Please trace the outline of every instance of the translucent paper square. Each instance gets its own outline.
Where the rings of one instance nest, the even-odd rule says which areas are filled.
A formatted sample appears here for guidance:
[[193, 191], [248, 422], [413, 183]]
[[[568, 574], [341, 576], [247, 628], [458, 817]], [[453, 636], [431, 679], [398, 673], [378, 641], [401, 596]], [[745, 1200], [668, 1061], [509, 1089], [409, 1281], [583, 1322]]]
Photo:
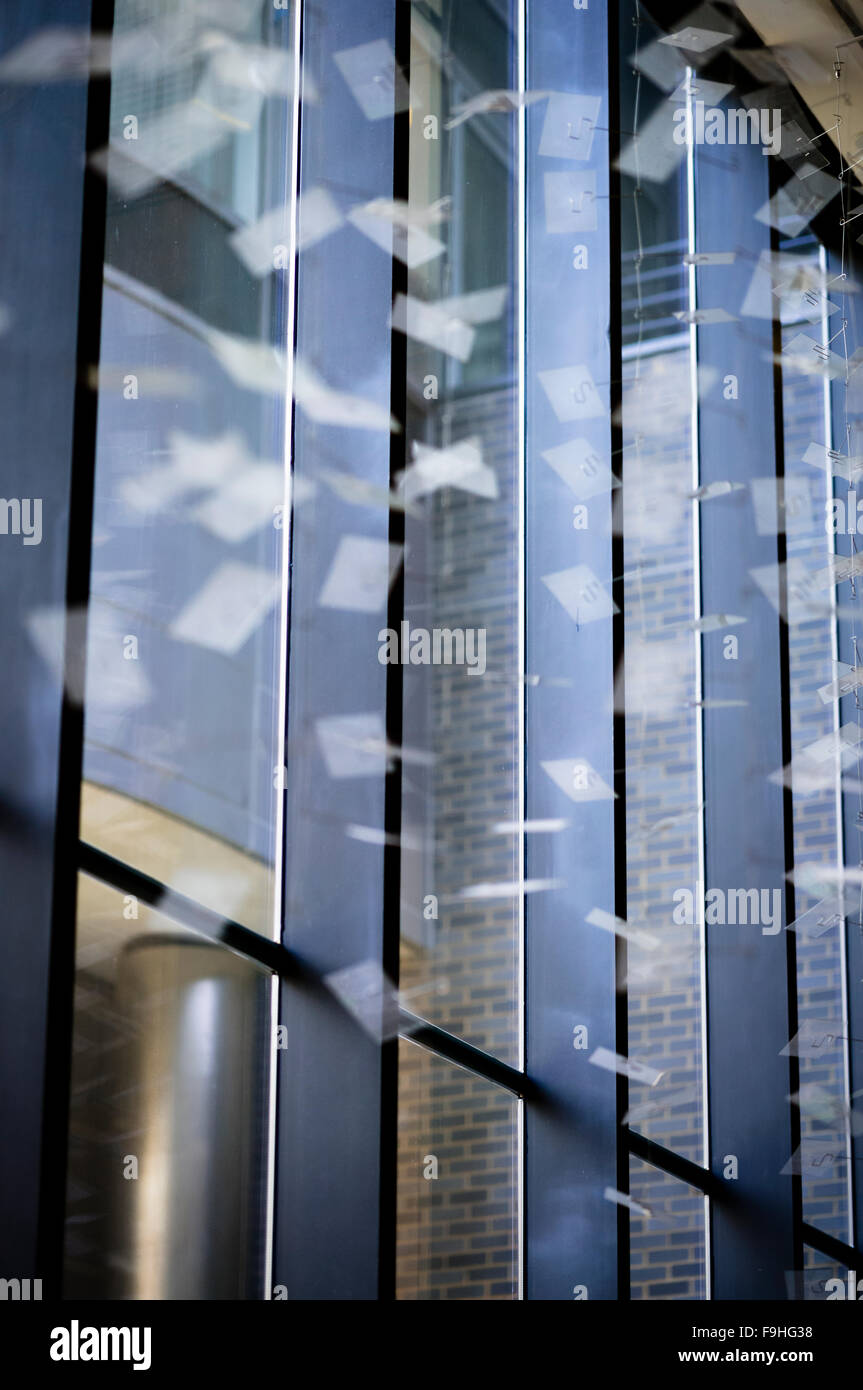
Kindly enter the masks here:
[[370, 120], [384, 119], [409, 107], [410, 97], [408, 86], [401, 72], [397, 67], [393, 50], [384, 38], [334, 53], [334, 60], [363, 114]]
[[545, 172], [544, 180], [546, 231], [553, 234], [591, 232], [597, 229], [596, 175], [594, 170], [576, 171], [563, 171]]
[[320, 607], [375, 614], [386, 606], [388, 593], [402, 559], [402, 547], [389, 544], [383, 540], [355, 535], [349, 535], [341, 538], [319, 597]]
[[413, 339], [466, 363], [471, 354], [475, 338], [475, 330], [471, 325], [455, 315], [445, 301], [438, 304], [424, 301], [416, 297], [398, 294], [392, 310], [392, 327]]
[[389, 761], [386, 750], [386, 731], [382, 717], [376, 713], [329, 716], [318, 719], [315, 724], [316, 735], [328, 775], [335, 779], [383, 775], [388, 771]]
[[840, 191], [841, 185], [837, 179], [820, 171], [815, 171], [805, 180], [794, 177], [785, 184], [755, 214], [757, 220], [770, 226], [790, 237], [798, 237], [812, 220]]
[[580, 565], [566, 570], [543, 576], [542, 581], [555, 596], [575, 623], [579, 625], [611, 617], [619, 610], [601, 582], [588, 566]]
[[542, 456], [579, 500], [586, 501], [595, 496], [604, 494], [620, 485], [602, 454], [584, 438], [579, 438], [543, 452]]
[[616, 1074], [624, 1076], [633, 1081], [653, 1087], [663, 1078], [664, 1071], [634, 1058], [617, 1054], [604, 1047], [598, 1047], [587, 1060], [593, 1065]]
[[559, 421], [578, 420], [605, 416], [607, 412], [588, 367], [581, 365], [538, 372], [538, 378]]
[[204, 586], [185, 606], [170, 626], [170, 634], [175, 640], [188, 642], [230, 656], [236, 655], [278, 602], [281, 589], [280, 577], [267, 569], [230, 561], [214, 572]]
[[594, 131], [598, 123], [601, 102], [599, 97], [562, 94], [555, 94], [549, 97], [538, 151], [539, 155], [567, 159], [588, 160], [591, 155]]
[[616, 794], [584, 757], [542, 761], [542, 769], [573, 802], [585, 802], [614, 799]]
[[403, 1015], [399, 993], [377, 962], [368, 960], [324, 976], [325, 985], [370, 1037], [379, 1044], [404, 1032], [409, 1033], [421, 1024], [419, 1017], [413, 1024]]

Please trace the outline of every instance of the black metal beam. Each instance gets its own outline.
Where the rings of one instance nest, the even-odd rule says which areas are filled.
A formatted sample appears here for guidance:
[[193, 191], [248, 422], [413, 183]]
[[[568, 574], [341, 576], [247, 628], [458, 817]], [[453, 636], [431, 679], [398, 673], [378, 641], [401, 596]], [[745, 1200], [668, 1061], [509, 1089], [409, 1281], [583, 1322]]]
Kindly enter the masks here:
[[89, 844], [82, 842], [79, 849], [78, 866], [82, 872], [115, 888], [118, 892], [131, 895], [175, 922], [214, 941], [240, 953], [285, 979], [317, 978], [285, 947], [167, 887], [159, 881]]
[[[393, 1038], [382, 1045], [380, 1166], [379, 1177], [379, 1223], [378, 1301], [395, 1300], [397, 1229], [399, 1055], [398, 1041]], [[402, 764], [394, 762], [386, 780], [384, 824], [389, 838], [383, 853], [383, 921], [382, 964], [385, 975], [395, 984], [399, 980], [401, 944], [401, 886]], [[400, 474], [406, 465], [407, 403], [407, 335], [393, 330], [390, 340], [390, 410], [398, 426], [390, 435], [389, 487], [396, 490]], [[393, 116], [392, 199], [408, 204], [410, 196], [410, 112], [407, 107]], [[386, 667], [386, 738], [391, 747], [402, 746], [404, 685], [402, 665], [393, 664]], [[408, 85], [410, 81], [412, 14], [410, 5], [395, 5], [393, 43], [396, 65]], [[388, 595], [386, 627], [397, 631], [404, 616], [405, 589], [404, 568], [400, 569]], [[408, 293], [408, 269], [405, 263], [393, 255], [391, 262], [391, 302]], [[389, 509], [389, 544], [403, 548], [405, 543], [405, 513], [397, 508]]]
[[[8, 1140], [0, 1147], [0, 1268], [10, 1277], [41, 1277], [46, 1299], [59, 1296], [62, 1251], [74, 937], [70, 916], [70, 886], [73, 882], [81, 752], [80, 714], [64, 696], [62, 672], [48, 670], [30, 639], [27, 623], [38, 610], [62, 611], [85, 600], [89, 578], [90, 500], [94, 456], [95, 404], [86, 384], [86, 367], [98, 358], [104, 230], [104, 186], [85, 171], [87, 151], [106, 139], [108, 84], [73, 81], [4, 87], [0, 175], [6, 193], [0, 260], [0, 300], [10, 315], [10, 329], [0, 337], [0, 413], [4, 429], [3, 498], [37, 500], [42, 510], [41, 540], [25, 546], [23, 535], [6, 534], [0, 541], [0, 586], [5, 597], [0, 624], [0, 659], [5, 676], [0, 693], [0, 876], [4, 900], [4, 967], [0, 981], [0, 1128]], [[35, 0], [27, 5], [5, 5], [0, 16], [0, 52], [5, 54], [47, 28], [90, 25], [90, 0]], [[110, 29], [111, 5], [92, 6], [93, 24]]]
[[863, 1249], [848, 1244], [818, 1229], [807, 1222], [802, 1222], [801, 1229], [803, 1242], [820, 1253], [852, 1270], [863, 1271]]
[[402, 1035], [433, 1052], [505, 1089], [519, 1098], [532, 1101], [539, 1105], [543, 1103], [543, 1092], [529, 1076], [495, 1057], [490, 1055], [435, 1025], [423, 1021], [418, 1025], [414, 1016], [402, 1010]]
[[717, 1175], [679, 1154], [631, 1129], [627, 1129], [625, 1133], [629, 1152], [636, 1157], [710, 1197], [722, 1201], [728, 1201], [730, 1189]]
[[[39, 1260], [49, 1289], [60, 1292], [62, 1278], [75, 963], [75, 930], [70, 928], [70, 904], [76, 900], [85, 709], [66, 687], [61, 712], [54, 855], [51, 946], [46, 1047], [52, 1061], [45, 1078], [39, 1234]], [[64, 659], [68, 667], [79, 663], [82, 674], [86, 665], [85, 625], [79, 622], [89, 603], [96, 458], [98, 398], [87, 373], [100, 360], [107, 195], [106, 179], [89, 164], [89, 157], [107, 144], [110, 131], [111, 78], [99, 75], [88, 82], [77, 324], [77, 370], [67, 537]], [[114, 0], [91, 0], [90, 31], [105, 37], [113, 32]]]

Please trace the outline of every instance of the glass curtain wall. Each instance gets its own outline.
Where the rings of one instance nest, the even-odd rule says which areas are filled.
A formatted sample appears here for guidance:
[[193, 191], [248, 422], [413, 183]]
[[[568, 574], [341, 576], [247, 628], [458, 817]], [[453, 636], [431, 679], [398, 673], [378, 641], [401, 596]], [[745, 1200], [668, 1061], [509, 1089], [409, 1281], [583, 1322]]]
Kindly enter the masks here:
[[115, 0], [108, 139], [89, 159], [107, 189], [100, 358], [84, 366], [98, 408], [88, 605], [30, 611], [27, 639], [84, 719], [62, 1294], [87, 1299], [397, 1298], [404, 1300], [819, 1298], [858, 1248], [861, 922], [857, 500], [859, 146], [850, 143], [861, 63], [851, 31], [831, 30], [809, 68], [774, 54], [783, 41], [756, 3], [664, 13], [634, 0], [603, 8], [556, 0], [371, 0], [366, 8], [235, 0]]

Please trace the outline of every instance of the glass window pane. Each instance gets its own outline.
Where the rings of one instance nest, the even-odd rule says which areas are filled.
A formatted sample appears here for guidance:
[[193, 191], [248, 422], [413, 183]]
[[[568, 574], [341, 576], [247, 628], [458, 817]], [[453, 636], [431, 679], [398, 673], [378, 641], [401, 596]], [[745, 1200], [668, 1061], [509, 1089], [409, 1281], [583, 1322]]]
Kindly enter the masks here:
[[[802, 875], [824, 867], [830, 876], [843, 857], [842, 827], [837, 815], [836, 785], [808, 786], [792, 772], [795, 881], [796, 934], [797, 1001], [800, 1026], [813, 1019], [841, 1019], [844, 1014], [844, 924], [828, 902], [829, 888], [807, 893]], [[824, 439], [830, 389], [828, 380], [789, 371], [783, 381], [783, 418], [786, 465], [785, 527], [789, 555], [812, 571], [830, 566], [835, 540], [825, 523], [832, 486], [827, 471], [817, 471], [802, 458], [812, 442]], [[835, 621], [828, 602], [822, 609], [789, 598], [789, 659], [792, 756], [800, 767], [802, 751], [834, 731], [839, 701], [822, 701], [816, 692], [835, 679]], [[820, 1055], [803, 1050], [799, 1058], [800, 1089], [798, 1099], [802, 1140], [834, 1141], [845, 1152], [847, 1140], [845, 1061], [840, 1041]], [[850, 1166], [843, 1160], [816, 1167], [806, 1165], [802, 1175], [804, 1220], [841, 1239], [848, 1239]], [[813, 236], [783, 242], [783, 252], [799, 257], [800, 274], [819, 275], [823, 256]], [[802, 330], [811, 329], [811, 318], [803, 301], [798, 318], [788, 311], [782, 329], [784, 346]]]
[[[220, 10], [219, 28], [198, 4], [117, 0], [110, 146], [99, 158], [108, 180], [101, 360], [92, 380], [99, 393], [91, 597], [87, 622], [87, 684], [86, 727], [82, 837], [215, 909], [269, 935], [275, 931], [275, 863], [283, 761], [280, 716], [286, 364], [278, 349], [286, 337], [288, 255], [277, 257], [291, 237], [286, 169], [291, 127], [289, 15], [259, 1]], [[56, 614], [38, 615], [36, 638], [48, 655], [57, 647]], [[154, 62], [123, 63], [130, 42]], [[279, 225], [261, 230], [257, 222], [272, 209]], [[214, 861], [213, 844], [225, 845], [221, 864]]]
[[[680, 334], [680, 323], [673, 315], [688, 307], [687, 275], [682, 262], [686, 244], [686, 169], [682, 155], [664, 181], [635, 177], [636, 167], [628, 137], [637, 125], [648, 145], [641, 167], [651, 171], [651, 121], [661, 117], [667, 94], [633, 64], [634, 51], [643, 52], [665, 33], [642, 8], [626, 0], [619, 6], [620, 62], [620, 126], [625, 153], [621, 176], [623, 235], [621, 280], [622, 333], [624, 348]], [[683, 55], [678, 55], [678, 69], [683, 72]]]
[[[693, 490], [690, 421], [686, 419], [656, 438], [633, 445], [633, 433], [626, 432], [623, 474], [628, 496], [623, 502], [627, 647], [624, 664], [626, 726], [627, 858], [627, 921], [634, 930], [626, 945], [629, 1054], [665, 1073], [655, 1088], [630, 1087], [629, 1123], [639, 1131], [701, 1164], [705, 1160], [702, 1081], [702, 991], [699, 826], [701, 795], [698, 761], [697, 639], [686, 627], [697, 618], [691, 506], [685, 497]], [[689, 347], [685, 341], [673, 349], [631, 362], [624, 389], [623, 417], [650, 373], [688, 373]]]
[[509, 1093], [406, 1040], [399, 1040], [399, 1099], [397, 1297], [401, 1299], [512, 1299], [518, 1297], [518, 1101]]
[[84, 874], [79, 879], [69, 1154], [65, 1240], [64, 1297], [75, 1299], [246, 1299], [263, 1297], [266, 1234], [271, 986], [269, 975], [235, 953], [211, 943]]
[[831, 1260], [820, 1252], [808, 1246], [804, 1246], [804, 1270], [788, 1275], [789, 1298], [798, 1301], [835, 1301], [852, 1299], [856, 1301], [858, 1297], [856, 1273], [852, 1273], [849, 1283], [849, 1270], [843, 1265]]
[[[426, 756], [404, 760], [402, 791], [402, 929], [401, 982], [409, 1007], [512, 1063], [518, 1060], [519, 877], [518, 822], [520, 672], [518, 572], [519, 534], [518, 433], [516, 413], [516, 121], [511, 112], [486, 112], [458, 120], [460, 108], [487, 89], [511, 89], [515, 84], [515, 44], [510, 4], [472, 7], [469, 23], [456, 0], [443, 0], [438, 17], [412, 7], [410, 206], [441, 248], [408, 272], [408, 295], [465, 319], [465, 342], [444, 352], [421, 332], [409, 334], [407, 345], [406, 493], [413, 501], [406, 517], [403, 644], [414, 644], [404, 666], [403, 743]], [[439, 121], [439, 139], [428, 139], [427, 118]]]
[[645, 1210], [640, 1213], [633, 1209], [630, 1220], [631, 1299], [685, 1301], [706, 1299], [706, 1247], [705, 1234], [706, 1208], [703, 1194], [665, 1173], [631, 1156], [630, 1161], [630, 1198]]
[[[812, 1019], [841, 1019], [844, 1014], [844, 924], [827, 899], [837, 891], [828, 882], [844, 852], [833, 776], [816, 788], [795, 773], [792, 760], [798, 1022], [804, 1028]], [[829, 403], [829, 381], [790, 371], [783, 380], [783, 418], [786, 464], [785, 528], [789, 556], [812, 572], [830, 566], [835, 540], [825, 523], [832, 486], [828, 474], [802, 461], [811, 442], [823, 439]], [[817, 694], [835, 678], [835, 621], [828, 602], [821, 607], [796, 600], [789, 597], [789, 660], [792, 757], [802, 770], [806, 747], [833, 733], [839, 708], [838, 700], [824, 702]], [[797, 1096], [802, 1140], [834, 1142], [845, 1153], [847, 1142], [845, 1059], [839, 1041], [819, 1053], [802, 1049], [799, 1058], [799, 1092]], [[844, 1158], [815, 1166], [803, 1165], [803, 1219], [843, 1240], [848, 1238], [850, 1168]], [[800, 275], [819, 275], [823, 256], [812, 235], [784, 242], [782, 251], [799, 259]], [[804, 301], [797, 316], [787, 309], [782, 331], [784, 345], [812, 324]], [[823, 867], [828, 877], [817, 892], [817, 867]], [[811, 893], [806, 885], [811, 873]]]

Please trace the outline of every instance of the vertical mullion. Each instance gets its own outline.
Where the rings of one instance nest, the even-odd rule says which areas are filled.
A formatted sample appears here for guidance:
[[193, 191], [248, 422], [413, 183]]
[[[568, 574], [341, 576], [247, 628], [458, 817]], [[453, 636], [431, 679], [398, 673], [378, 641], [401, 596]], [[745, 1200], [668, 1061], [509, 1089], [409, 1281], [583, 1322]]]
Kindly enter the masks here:
[[[399, 1041], [395, 1037], [382, 1045], [379, 1300], [396, 1299], [398, 1100]], [[402, 765], [395, 762], [386, 780], [384, 818], [388, 840], [383, 857], [384, 884], [382, 957], [384, 971], [393, 982], [398, 983], [400, 966], [401, 918], [401, 873]], [[391, 411], [400, 428], [390, 435], [389, 488], [397, 491], [400, 472], [406, 467], [405, 442], [407, 431], [407, 335], [392, 331], [390, 341]], [[407, 109], [394, 115], [392, 198], [405, 204], [410, 202], [410, 113]], [[403, 744], [403, 712], [404, 690], [403, 668], [399, 663], [386, 666], [386, 725], [388, 745], [397, 748]], [[396, 63], [408, 84], [410, 80], [412, 13], [410, 5], [396, 3], [394, 47]], [[397, 632], [405, 615], [405, 585], [403, 568], [398, 574], [389, 594], [386, 626]], [[392, 301], [408, 292], [408, 270], [405, 262], [392, 256]], [[405, 541], [405, 512], [396, 508], [389, 509], [389, 542], [403, 548]]]
[[[709, 1078], [709, 1053], [706, 936], [703, 910], [698, 912], [700, 926], [699, 957], [701, 1076], [702, 1138], [701, 1165], [709, 1164], [710, 1149]], [[701, 470], [698, 395], [698, 329], [693, 321], [690, 325], [690, 358], [692, 491], [696, 492], [701, 484]], [[704, 806], [704, 733], [702, 643], [695, 639], [695, 682], [696, 773], [697, 801]], [[686, 171], [687, 223], [687, 252], [693, 257], [697, 249], [695, 146], [689, 141], [687, 148]], [[701, 544], [700, 505], [694, 501], [692, 508], [693, 613], [701, 612]], [[712, 1299], [711, 1197], [705, 1192], [704, 1201], [705, 1266], [705, 1299]], [[705, 829], [703, 810], [697, 816], [698, 885], [705, 882]], [[698, 280], [696, 267], [693, 263], [688, 266], [687, 281], [688, 308], [693, 317], [698, 307]], [[694, 93], [690, 89], [686, 104], [692, 121]], [[686, 71], [686, 87], [692, 89], [694, 70], [688, 67]]]
[[[778, 514], [782, 522], [777, 538], [777, 551], [780, 564], [787, 564], [788, 552], [786, 530], [785, 435], [783, 391], [783, 372], [780, 360], [783, 345], [781, 317], [778, 313], [773, 320], [774, 393], [773, 401]], [[785, 971], [787, 1012], [785, 1025], [790, 1039], [798, 1030], [797, 965], [797, 936], [786, 928], [796, 917], [795, 890], [790, 878], [786, 878], [784, 904]], [[782, 762], [786, 768], [791, 764], [793, 749], [791, 705], [790, 626], [784, 621], [779, 629]], [[802, 1174], [790, 1177], [791, 1225], [790, 1238], [792, 1259], [790, 1269], [802, 1272], [804, 1261], [802, 1230]], [[794, 820], [793, 787], [789, 781], [783, 786], [783, 821], [786, 875], [790, 875], [794, 867]], [[791, 1153], [799, 1148], [801, 1140], [801, 1113], [798, 1105], [790, 1103], [787, 1112], [786, 1132]], [[787, 1058], [788, 1076], [788, 1097], [800, 1093], [800, 1063], [796, 1055]], [[781, 183], [779, 172], [771, 160], [768, 177], [770, 195], [774, 194]], [[780, 581], [779, 592], [788, 614], [789, 597], [787, 574], [784, 582]], [[780, 237], [777, 229], [771, 231], [771, 250], [774, 255], [779, 251]]]
[[[11, 312], [13, 327], [0, 346], [0, 410], [4, 423], [4, 496], [38, 499], [43, 510], [41, 543], [25, 548], [21, 538], [5, 537], [0, 554], [0, 581], [6, 599], [0, 633], [3, 669], [11, 674], [0, 697], [4, 741], [0, 793], [7, 812], [0, 835], [0, 877], [5, 887], [4, 941], [5, 965], [0, 992], [0, 1049], [4, 1059], [0, 1105], [3, 1132], [15, 1138], [0, 1151], [0, 1254], [10, 1277], [43, 1279], [43, 1297], [60, 1297], [70, 1065], [78, 822], [84, 714], [64, 696], [62, 673], [47, 673], [25, 633], [33, 611], [85, 605], [89, 591], [96, 400], [86, 381], [87, 368], [99, 360], [105, 195], [104, 183], [86, 167], [87, 153], [108, 139], [109, 80], [21, 88], [5, 113], [0, 136], [0, 175], [8, 192], [0, 266], [0, 299]], [[52, 26], [72, 24], [111, 32], [113, 5], [85, 0], [36, 0], [27, 7], [6, 7], [0, 19], [0, 48], [4, 53]]]
[[[282, 13], [273, 11], [266, 20], [265, 41], [286, 50], [291, 56], [293, 91], [290, 103], [289, 138], [285, 151], [285, 162], [276, 169], [269, 164], [263, 173], [268, 207], [281, 198], [287, 209], [288, 267], [275, 296], [275, 336], [278, 347], [285, 353], [286, 379], [281, 441], [283, 472], [281, 587], [278, 660], [277, 725], [279, 743], [279, 768], [285, 765], [287, 729], [288, 645], [291, 537], [291, 477], [294, 362], [298, 218], [297, 213], [302, 74], [301, 47], [303, 0], [293, 0], [289, 28], [282, 29]], [[271, 1064], [269, 1073], [267, 1149], [267, 1190], [264, 1285], [266, 1298], [274, 1283], [273, 1274], [279, 1066]], [[276, 807], [275, 847], [271, 932], [274, 941], [281, 941], [284, 912], [285, 790], [283, 783]], [[280, 1022], [281, 984], [278, 976], [272, 976], [270, 1017], [273, 1024]]]
[[[381, 543], [389, 542], [389, 512], [355, 508], [320, 486], [320, 465], [342, 467], [385, 491], [391, 484], [391, 443], [388, 431], [340, 427], [313, 420], [298, 407], [294, 413], [294, 479], [319, 488], [292, 519], [283, 942], [319, 976], [370, 961], [393, 968], [392, 905], [385, 898], [385, 850], [345, 835], [350, 821], [384, 827], [394, 806], [384, 766], [367, 776], [332, 777], [322, 755], [322, 719], [373, 714], [387, 726], [387, 670], [377, 659], [381, 615], [320, 607], [318, 599], [341, 537], [358, 533]], [[395, 1043], [378, 1043], [357, 1026], [324, 988], [282, 982], [281, 1017], [288, 1029], [288, 1050], [279, 1053], [274, 1281], [292, 1299], [374, 1300], [393, 1285], [391, 1274], [382, 1273], [380, 1239], [393, 1223], [382, 1208], [381, 1174], [394, 1168], [382, 1146], [396, 1141], [387, 1107], [393, 1104]], [[303, 71], [318, 89], [319, 101], [303, 106], [300, 142], [300, 196], [323, 184], [343, 209], [379, 197], [392, 199], [395, 134], [392, 116], [366, 119], [333, 55], [382, 40], [393, 50], [396, 42], [396, 0], [372, 0], [360, 7], [346, 0], [329, 0], [328, 5], [305, 6], [302, 28]], [[390, 307], [393, 284], [391, 259], [349, 224], [298, 255], [296, 347], [297, 357], [339, 391], [364, 397], [389, 413], [395, 371], [391, 350]]]
[[[40, 1211], [39, 1257], [49, 1288], [59, 1294], [62, 1287], [63, 1245], [67, 1171], [75, 967], [75, 930], [68, 930], [77, 898], [81, 792], [86, 707], [64, 690], [61, 715], [53, 886], [52, 930], [46, 1047], [51, 1063], [46, 1069]], [[86, 623], [76, 623], [77, 614], [87, 613], [90, 591], [97, 437], [98, 395], [87, 378], [91, 365], [100, 361], [107, 196], [106, 180], [88, 163], [83, 174], [83, 207], [78, 299], [77, 371], [67, 545], [65, 662], [79, 660], [82, 672], [86, 669]], [[111, 81], [107, 77], [90, 79], [87, 89], [86, 158], [107, 144], [110, 131]], [[91, 0], [89, 20], [93, 34], [111, 35], [114, 21], [114, 0]]]
[[[845, 1062], [849, 1097], [863, 1088], [863, 977], [863, 887], [857, 896], [858, 910], [846, 918], [844, 948], [845, 1006]], [[854, 872], [863, 864], [863, 819], [857, 817], [862, 803], [857, 791], [841, 790], [843, 865]], [[849, 1243], [859, 1247], [863, 1244], [863, 1201], [861, 1197], [861, 1163], [863, 1159], [863, 1137], [849, 1134], [850, 1161], [848, 1165]], [[859, 453], [859, 431], [846, 432], [848, 382], [839, 380], [831, 389], [829, 406], [832, 438], [824, 440], [828, 447], [843, 455]], [[838, 659], [849, 665], [857, 665], [857, 651], [863, 651], [863, 634], [849, 608], [856, 600], [843, 584], [837, 609], [836, 626]], [[832, 496], [844, 504], [846, 525], [836, 531], [835, 548], [837, 555], [847, 557], [861, 549], [849, 527], [850, 514], [856, 511], [856, 497], [862, 489], [859, 479], [853, 485], [838, 475], [832, 478]], [[847, 249], [843, 258], [834, 251], [828, 255], [831, 296], [842, 295], [843, 287], [838, 277], [845, 272], [856, 280], [858, 268]], [[839, 723], [859, 722], [857, 691], [839, 700]], [[851, 316], [851, 331], [845, 349], [849, 357], [857, 345], [852, 335], [855, 318]], [[859, 760], [850, 778], [861, 777]], [[843, 298], [843, 311], [849, 302]]]
[[[620, 1186], [617, 1076], [588, 1062], [597, 1046], [619, 1051], [615, 938], [585, 923], [591, 909], [617, 910], [621, 877], [615, 858], [615, 728], [611, 698], [617, 630], [608, 615], [614, 571], [610, 491], [590, 500], [588, 530], [572, 529], [574, 495], [542, 455], [545, 451], [583, 438], [608, 466], [611, 460], [613, 387], [621, 372], [609, 340], [610, 286], [619, 269], [613, 262], [609, 128], [619, 124], [609, 98], [609, 7], [574, 8], [571, 0], [532, 0], [528, 7], [527, 86], [530, 90], [599, 98], [600, 108], [587, 158], [539, 155], [539, 144], [546, 119], [552, 141], [566, 138], [566, 112], [553, 101], [528, 106], [526, 118], [527, 291], [525, 360], [526, 454], [526, 645], [528, 680], [525, 691], [527, 820], [565, 816], [568, 826], [557, 834], [528, 835], [525, 850], [526, 880], [563, 880], [565, 886], [526, 896], [526, 1065], [544, 1100], [526, 1106], [526, 1296], [541, 1300], [614, 1299], [620, 1295], [618, 1207], [604, 1198], [605, 1189]], [[594, 574], [599, 617], [568, 611], [544, 581], [549, 575], [584, 599], [586, 570]], [[573, 210], [591, 210], [572, 230], [565, 225], [568, 189]], [[577, 192], [582, 175], [595, 179], [594, 196]], [[575, 266], [574, 246], [587, 247], [587, 268]], [[538, 374], [570, 369], [570, 377], [546, 377], [551, 395]]]
[[[611, 458], [622, 460], [624, 451], [622, 340], [622, 180], [617, 166], [621, 150], [620, 111], [620, 0], [614, 0], [607, 8], [608, 167], [609, 171], [608, 222], [609, 265], [608, 288], [609, 400], [611, 420]], [[615, 692], [612, 731], [613, 759], [613, 786], [616, 794], [614, 824], [614, 912], [621, 920], [627, 918], [626, 789], [627, 782], [624, 618], [626, 551], [622, 524], [611, 534], [611, 592], [619, 609], [612, 619], [613, 664], [615, 675]], [[628, 1054], [629, 1016], [627, 941], [621, 936], [615, 938], [615, 1050], [622, 1055]], [[617, 1190], [628, 1193], [630, 1182], [630, 1152], [624, 1120], [628, 1106], [629, 1087], [626, 1076], [617, 1076]], [[618, 1301], [630, 1300], [631, 1261], [629, 1211], [622, 1205], [617, 1208]], [[635, 188], [634, 197], [639, 197], [640, 188]]]
[[[516, 346], [515, 350], [517, 417], [517, 525], [518, 558], [516, 582], [517, 602], [517, 673], [526, 672], [526, 599], [525, 560], [526, 538], [526, 363], [527, 279], [526, 116], [522, 100], [517, 115], [517, 165], [516, 208], [517, 230], [517, 312], [515, 316]], [[518, 1272], [518, 1298], [524, 1300], [526, 1295], [525, 1151], [526, 1129], [526, 1106], [523, 1100], [518, 1105], [518, 1125], [517, 1224], [519, 1247]], [[517, 1065], [523, 1071], [526, 1065], [526, 914], [524, 895], [518, 899], [518, 922], [519, 1036]], [[525, 685], [519, 680], [517, 691], [517, 822], [523, 825], [526, 813], [526, 764]], [[522, 99], [527, 90], [527, 0], [513, 0], [516, 16], [516, 87]], [[525, 836], [520, 834], [517, 838], [517, 874], [520, 882], [525, 878]]]
[[[705, 1165], [710, 1162], [710, 1135], [709, 1008], [707, 1000], [707, 942], [703, 910], [699, 910], [700, 935], [699, 942], [700, 1040], [702, 1051], [702, 1151], [700, 1162]], [[705, 715], [702, 703], [705, 686], [702, 659], [702, 644], [695, 638], [695, 740], [696, 784], [700, 806], [705, 800]], [[701, 484], [698, 394], [698, 328], [693, 321], [689, 328], [689, 387], [692, 393], [692, 491], [696, 492]], [[700, 508], [697, 501], [692, 507], [692, 559], [693, 613], [699, 613], [702, 600], [702, 531], [700, 527]], [[698, 223], [696, 219], [695, 176], [695, 147], [690, 142], [687, 148], [687, 251], [694, 257], [698, 244]], [[713, 1259], [710, 1244], [710, 1195], [705, 1192], [705, 1299], [713, 1298]], [[701, 811], [698, 817], [698, 884], [705, 884], [705, 817]], [[694, 263], [688, 267], [687, 286], [689, 314], [698, 311], [698, 275]], [[692, 89], [693, 68], [687, 68], [687, 88]], [[692, 121], [692, 91], [686, 99]]]
[[[736, 631], [739, 658], [725, 659], [722, 631], [702, 635], [703, 672], [705, 893], [721, 891], [726, 921], [705, 922], [710, 1168], [726, 1179], [727, 1198], [711, 1202], [712, 1296], [717, 1299], [785, 1299], [787, 1271], [798, 1266], [799, 1178], [779, 1176], [795, 1145], [794, 1118], [787, 1097], [794, 1088], [794, 1062], [779, 1055], [793, 1030], [794, 938], [785, 928], [790, 910], [785, 876], [791, 865], [790, 793], [768, 778], [790, 761], [787, 629], [752, 577], [751, 570], [785, 561], [784, 535], [758, 535], [748, 483], [771, 473], [775, 457], [779, 482], [782, 476], [781, 391], [779, 372], [771, 360], [778, 349], [772, 320], [747, 319], [698, 329], [701, 485], [732, 480], [743, 489], [700, 504], [702, 615], [734, 614], [747, 620]], [[758, 246], [756, 213], [770, 195], [768, 165], [758, 146], [741, 146], [695, 153], [698, 251], [712, 251], [754, 244], [756, 252], [773, 249], [766, 226]], [[698, 302], [704, 306], [743, 303], [752, 267], [739, 259], [731, 266], [698, 269]], [[764, 935], [761, 923], [728, 922], [731, 891], [782, 892], [781, 931]]]

